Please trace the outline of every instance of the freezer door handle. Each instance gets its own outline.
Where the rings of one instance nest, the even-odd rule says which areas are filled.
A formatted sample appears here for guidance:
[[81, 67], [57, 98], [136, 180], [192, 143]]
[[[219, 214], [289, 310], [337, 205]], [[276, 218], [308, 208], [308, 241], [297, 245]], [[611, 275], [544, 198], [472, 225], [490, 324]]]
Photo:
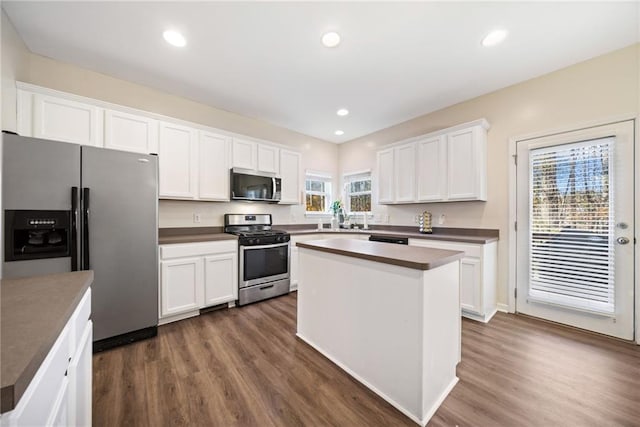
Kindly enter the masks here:
[[90, 188], [83, 188], [82, 200], [83, 202], [83, 226], [82, 259], [82, 270], [89, 270], [90, 268], [89, 236], [89, 228], [90, 206]]
[[75, 186], [71, 188], [71, 238], [70, 246], [71, 256], [71, 271], [78, 271], [79, 266], [78, 257], [78, 238], [77, 227], [79, 216], [78, 218], [79, 212], [78, 213], [79, 203], [79, 188]]

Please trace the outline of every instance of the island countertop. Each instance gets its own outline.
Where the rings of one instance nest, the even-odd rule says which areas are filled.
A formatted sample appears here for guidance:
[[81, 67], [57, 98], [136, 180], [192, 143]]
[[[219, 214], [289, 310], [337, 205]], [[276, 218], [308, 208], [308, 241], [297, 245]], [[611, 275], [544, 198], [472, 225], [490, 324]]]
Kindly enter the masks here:
[[301, 242], [295, 243], [298, 247], [367, 260], [394, 265], [419, 270], [429, 270], [460, 259], [464, 256], [464, 252], [411, 246], [367, 241], [352, 239], [326, 239]]
[[0, 367], [1, 383], [0, 397], [2, 413], [9, 411], [15, 407], [37, 371], [70, 318], [86, 291], [93, 281], [93, 271], [75, 272], [45, 275], [16, 279], [4, 279], [0, 281], [1, 295]]

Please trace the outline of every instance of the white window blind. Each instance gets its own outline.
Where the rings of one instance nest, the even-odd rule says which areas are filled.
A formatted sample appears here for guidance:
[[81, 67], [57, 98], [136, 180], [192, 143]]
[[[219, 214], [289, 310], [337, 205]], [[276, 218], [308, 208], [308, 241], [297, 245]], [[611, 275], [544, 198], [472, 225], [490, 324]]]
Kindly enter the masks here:
[[614, 138], [600, 139], [531, 150], [530, 155], [530, 270], [529, 297], [535, 301], [545, 302], [609, 315], [615, 312], [614, 277], [614, 247], [613, 160]]

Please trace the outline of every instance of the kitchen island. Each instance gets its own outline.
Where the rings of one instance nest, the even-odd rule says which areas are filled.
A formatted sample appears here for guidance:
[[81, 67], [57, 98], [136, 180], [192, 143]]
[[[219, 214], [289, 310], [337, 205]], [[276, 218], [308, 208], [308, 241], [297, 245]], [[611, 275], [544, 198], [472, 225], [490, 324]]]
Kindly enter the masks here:
[[460, 359], [459, 259], [463, 256], [463, 252], [424, 248], [348, 239], [329, 239], [296, 243], [299, 249], [300, 278], [298, 289], [297, 336], [306, 342], [417, 423], [424, 426], [457, 382], [456, 366]]

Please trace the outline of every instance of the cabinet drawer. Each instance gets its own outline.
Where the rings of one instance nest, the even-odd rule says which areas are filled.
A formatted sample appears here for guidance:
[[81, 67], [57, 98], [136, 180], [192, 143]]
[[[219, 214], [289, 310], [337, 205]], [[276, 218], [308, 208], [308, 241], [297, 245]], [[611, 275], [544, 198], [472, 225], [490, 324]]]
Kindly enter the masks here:
[[160, 248], [160, 255], [161, 259], [167, 259], [185, 257], [199, 256], [220, 253], [236, 252], [238, 249], [237, 240], [224, 240], [222, 241], [179, 244], [161, 245]]

